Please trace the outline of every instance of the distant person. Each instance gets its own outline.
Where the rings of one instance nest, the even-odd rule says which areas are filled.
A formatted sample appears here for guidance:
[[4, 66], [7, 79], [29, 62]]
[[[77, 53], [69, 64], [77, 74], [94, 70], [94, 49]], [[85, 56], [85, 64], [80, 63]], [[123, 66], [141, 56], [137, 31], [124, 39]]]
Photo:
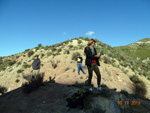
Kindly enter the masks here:
[[41, 64], [39, 57], [39, 55], [35, 55], [34, 58], [34, 60], [32, 64], [33, 72], [33, 74], [36, 78], [38, 74], [39, 74], [40, 68], [40, 62]]
[[84, 71], [82, 64], [83, 59], [82, 58], [79, 54], [77, 58], [76, 57], [78, 70], [78, 75], [80, 75], [80, 69], [85, 75], [86, 73]]
[[85, 63], [87, 65], [89, 77], [88, 78], [88, 83], [90, 87], [89, 90], [92, 91], [93, 91], [93, 89], [91, 83], [92, 78], [93, 74], [93, 69], [96, 74], [97, 76], [97, 83], [98, 87], [97, 90], [101, 90], [100, 84], [101, 80], [101, 76], [100, 71], [98, 67], [99, 66], [100, 66], [99, 60], [97, 60], [101, 57], [100, 56], [99, 54], [98, 56], [96, 50], [94, 46], [96, 42], [94, 39], [90, 39], [87, 45], [87, 47], [85, 47], [84, 52], [86, 54], [86, 58]]

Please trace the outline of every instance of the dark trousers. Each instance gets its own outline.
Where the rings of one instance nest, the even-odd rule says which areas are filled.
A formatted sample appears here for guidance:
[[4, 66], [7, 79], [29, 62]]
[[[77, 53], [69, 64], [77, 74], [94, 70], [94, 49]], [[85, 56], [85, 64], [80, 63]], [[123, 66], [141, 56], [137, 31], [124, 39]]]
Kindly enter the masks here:
[[92, 63], [91, 66], [87, 66], [88, 68], [88, 72], [89, 76], [88, 79], [88, 83], [91, 87], [91, 82], [93, 74], [93, 69], [95, 73], [96, 73], [97, 77], [97, 85], [100, 86], [101, 78], [100, 70], [99, 69], [96, 63]]

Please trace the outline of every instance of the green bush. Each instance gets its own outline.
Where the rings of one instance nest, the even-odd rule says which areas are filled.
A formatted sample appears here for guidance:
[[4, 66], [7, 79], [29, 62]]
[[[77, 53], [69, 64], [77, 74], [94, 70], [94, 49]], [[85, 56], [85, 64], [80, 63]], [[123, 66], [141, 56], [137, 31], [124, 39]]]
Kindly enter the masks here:
[[27, 64], [28, 63], [24, 63], [23, 66], [24, 69], [30, 68], [32, 66]]
[[13, 60], [14, 61], [10, 61], [9, 64], [8, 62], [9, 66], [12, 66], [13, 65], [17, 62]]
[[21, 73], [25, 70], [20, 69], [16, 72], [19, 73]]
[[75, 60], [76, 62], [76, 58], [81, 54], [78, 52], [76, 52], [72, 54], [72, 60]]
[[75, 72], [75, 69], [73, 69], [73, 72]]
[[34, 53], [34, 51], [29, 51], [28, 53], [28, 57], [31, 57]]
[[15, 82], [17, 83], [21, 80], [18, 79], [17, 78]]
[[62, 50], [60, 47], [57, 51], [57, 52], [61, 52]]
[[82, 75], [80, 78], [81, 79], [83, 79]]

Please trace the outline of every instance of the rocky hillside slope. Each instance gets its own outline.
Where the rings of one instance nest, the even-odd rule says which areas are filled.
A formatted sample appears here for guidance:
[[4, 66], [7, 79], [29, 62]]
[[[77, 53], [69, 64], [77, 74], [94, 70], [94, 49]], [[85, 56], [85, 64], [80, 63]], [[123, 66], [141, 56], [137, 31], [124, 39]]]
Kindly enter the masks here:
[[[85, 76], [81, 71], [80, 77], [77, 73], [77, 65], [75, 60], [74, 60], [78, 54], [82, 54], [81, 55], [85, 61], [85, 59], [84, 48], [87, 44], [89, 39], [87, 38], [79, 37], [81, 38], [75, 38], [64, 42], [49, 46], [44, 47], [40, 44], [36, 47], [32, 49], [28, 49], [21, 53], [20, 53], [6, 57], [1, 57], [0, 60], [0, 81], [1, 79], [0, 85], [5, 87], [8, 89], [7, 92], [14, 90], [20, 87], [25, 81], [24, 76], [32, 73], [31, 63], [32, 65], [34, 55], [38, 54], [40, 55], [41, 63], [41, 68], [40, 72], [44, 72], [45, 76], [44, 80], [48, 80], [49, 77], [55, 77], [56, 82], [60, 84], [66, 84], [66, 85], [85, 82], [87, 80], [88, 76], [88, 72], [84, 60], [83, 62], [83, 66], [87, 74]], [[102, 83], [107, 85], [110, 88], [116, 88], [117, 90], [118, 91], [125, 90], [129, 93], [139, 93], [147, 98], [150, 98], [150, 81], [149, 81], [147, 76], [141, 76], [145, 74], [145, 72], [146, 71], [142, 72], [142, 69], [147, 69], [145, 64], [141, 64], [143, 65], [143, 68], [139, 68], [137, 66], [136, 68], [137, 62], [135, 61], [130, 57], [124, 53], [121, 52], [112, 47], [97, 40], [97, 42], [96, 46], [98, 54], [102, 54], [102, 56], [100, 60], [101, 64], [99, 68], [101, 72], [102, 78]], [[96, 76], [94, 72], [93, 77], [93, 81], [92, 81], [95, 87], [97, 87], [96, 82]]]

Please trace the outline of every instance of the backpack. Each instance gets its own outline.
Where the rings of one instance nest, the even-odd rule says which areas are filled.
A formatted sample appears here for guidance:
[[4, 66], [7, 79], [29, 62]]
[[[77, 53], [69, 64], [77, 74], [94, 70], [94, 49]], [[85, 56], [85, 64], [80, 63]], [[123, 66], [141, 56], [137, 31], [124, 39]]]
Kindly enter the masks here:
[[68, 102], [67, 107], [74, 108], [83, 109], [84, 107], [84, 99], [88, 96], [89, 92], [89, 90], [81, 89], [82, 90], [78, 90], [75, 94], [73, 94], [71, 98], [67, 98], [66, 101]]
[[77, 58], [77, 61], [80, 62], [82, 60], [79, 58]]

